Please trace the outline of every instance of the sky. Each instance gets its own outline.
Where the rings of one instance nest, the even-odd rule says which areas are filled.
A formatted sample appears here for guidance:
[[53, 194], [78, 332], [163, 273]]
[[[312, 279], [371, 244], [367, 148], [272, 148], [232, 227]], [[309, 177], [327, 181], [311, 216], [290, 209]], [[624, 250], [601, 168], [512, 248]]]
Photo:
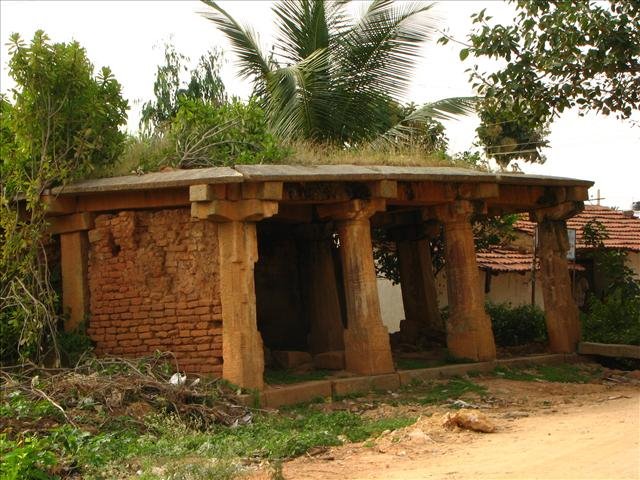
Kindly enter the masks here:
[[[37, 29], [43, 29], [55, 42], [75, 40], [79, 41], [96, 67], [109, 66], [123, 87], [123, 93], [130, 103], [128, 130], [135, 131], [138, 124], [141, 105], [153, 96], [153, 85], [156, 68], [163, 60], [163, 43], [169, 40], [195, 63], [198, 57], [212, 47], [219, 47], [226, 55], [222, 75], [229, 93], [245, 98], [250, 94], [250, 84], [236, 76], [237, 71], [229, 43], [201, 13], [208, 8], [199, 2], [183, 1], [18, 1], [1, 0], [0, 5], [1, 72], [0, 91], [5, 93], [14, 86], [7, 72], [8, 49], [7, 44], [10, 33], [17, 32], [28, 41]], [[571, 110], [553, 123], [551, 130], [550, 147], [544, 151], [548, 161], [543, 165], [522, 163], [518, 166], [526, 173], [571, 177], [591, 180], [597, 182], [590, 192], [590, 198], [602, 197], [601, 204], [629, 210], [632, 201], [640, 201], [640, 121], [634, 126], [631, 122], [590, 114], [583, 117]], [[410, 87], [403, 101], [419, 104], [448, 97], [473, 95], [466, 71], [476, 60], [470, 57], [463, 63], [458, 58], [460, 46], [451, 42], [445, 46], [435, 44], [437, 36], [425, 46]], [[437, 2], [431, 12], [438, 17], [442, 29], [455, 38], [464, 40], [472, 28], [470, 16], [484, 8], [498, 22], [509, 23], [512, 18], [512, 6], [500, 1], [449, 1]], [[273, 26], [270, 1], [219, 1], [219, 3], [243, 24], [249, 25], [257, 31], [266, 49], [271, 45]], [[474, 144], [478, 118], [473, 116], [445, 123], [452, 153], [467, 150]], [[365, 3], [354, 2], [353, 13], [363, 8]], [[481, 69], [492, 69], [493, 64], [480, 62]]]

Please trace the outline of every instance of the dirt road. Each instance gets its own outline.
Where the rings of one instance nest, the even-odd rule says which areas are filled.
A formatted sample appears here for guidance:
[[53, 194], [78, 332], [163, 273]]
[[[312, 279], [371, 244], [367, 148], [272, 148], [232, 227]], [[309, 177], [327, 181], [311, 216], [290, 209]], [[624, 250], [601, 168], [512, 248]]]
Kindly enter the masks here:
[[520, 399], [509, 407], [489, 412], [489, 417], [499, 428], [495, 434], [483, 434], [461, 430], [451, 431], [442, 427], [442, 412], [434, 413], [401, 432], [392, 432], [370, 443], [338, 447], [316, 457], [301, 457], [285, 465], [284, 474], [285, 479], [404, 479], [492, 480], [499, 479], [640, 479], [640, 392], [637, 387], [604, 388], [598, 385], [581, 386], [576, 388], [563, 386], [543, 397], [539, 396], [541, 386], [519, 382], [497, 381], [497, 387], [505, 395]]

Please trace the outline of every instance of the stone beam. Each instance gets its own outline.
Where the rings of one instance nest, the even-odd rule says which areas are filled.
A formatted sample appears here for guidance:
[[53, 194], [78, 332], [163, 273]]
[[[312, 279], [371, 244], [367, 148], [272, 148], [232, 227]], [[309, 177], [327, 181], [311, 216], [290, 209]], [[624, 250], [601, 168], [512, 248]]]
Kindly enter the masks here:
[[49, 219], [49, 226], [47, 230], [50, 235], [58, 234], [85, 231], [92, 229], [94, 225], [94, 219], [93, 214], [86, 212], [74, 214], [54, 217]]
[[490, 319], [484, 308], [484, 294], [481, 286], [476, 257], [473, 233], [470, 219], [475, 207], [469, 201], [457, 201], [436, 209], [436, 217], [444, 224], [445, 238], [445, 262], [449, 308], [449, 318], [447, 322], [447, 346], [454, 356], [478, 361], [493, 360], [496, 355], [495, 344]]
[[77, 207], [76, 202], [77, 202], [76, 197], [62, 197], [55, 195], [42, 195], [42, 200], [46, 206], [48, 216], [49, 215], [58, 215], [67, 214], [75, 212]]
[[135, 209], [162, 208], [184, 206], [189, 206], [190, 202], [188, 189], [184, 188], [176, 189], [117, 192], [117, 194], [111, 192], [87, 195], [77, 197], [76, 212], [92, 212]]
[[379, 180], [381, 181], [369, 182], [367, 184], [371, 197], [376, 198], [395, 199], [398, 194], [398, 189], [397, 182], [392, 180]]
[[472, 200], [493, 198], [499, 195], [498, 185], [494, 183], [444, 183], [436, 182], [422, 181], [420, 182], [400, 182], [398, 186], [398, 191], [397, 200], [393, 201], [394, 204], [405, 205], [431, 205], [440, 204], [462, 199], [467, 200]]
[[346, 369], [355, 373], [367, 375], [388, 373], [394, 371], [388, 332], [382, 321], [378, 296], [369, 218], [376, 211], [385, 207], [384, 199], [356, 200], [339, 204], [317, 206], [318, 215], [322, 218], [333, 218], [340, 241], [339, 249], [341, 260], [346, 307], [347, 325], [344, 333], [345, 359]]

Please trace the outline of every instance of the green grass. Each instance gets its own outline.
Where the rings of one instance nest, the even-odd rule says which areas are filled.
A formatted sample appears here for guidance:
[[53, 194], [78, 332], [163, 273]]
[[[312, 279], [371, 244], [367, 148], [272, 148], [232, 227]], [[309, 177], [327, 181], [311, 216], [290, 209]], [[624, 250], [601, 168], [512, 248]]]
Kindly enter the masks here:
[[264, 379], [267, 384], [291, 384], [309, 381], [324, 380], [330, 375], [330, 371], [326, 370], [313, 370], [307, 373], [299, 374], [293, 373], [288, 370], [272, 370], [270, 369], [265, 371]]
[[[345, 442], [360, 442], [375, 436], [386, 430], [394, 430], [414, 423], [416, 418], [403, 416], [390, 418], [371, 419], [352, 412], [340, 411], [326, 413], [303, 407], [298, 407], [279, 414], [256, 413], [251, 424], [234, 428], [219, 426], [203, 431], [184, 424], [177, 416], [156, 414], [145, 418], [146, 432], [137, 431], [127, 417], [114, 418], [97, 433], [91, 433], [68, 424], [36, 432], [13, 432], [11, 439], [4, 433], [0, 435], [0, 456], [4, 457], [0, 470], [0, 477], [7, 480], [29, 478], [57, 478], [50, 474], [53, 470], [77, 474], [86, 479], [131, 478], [134, 472], [141, 471], [139, 477], [148, 480], [163, 478], [179, 479], [234, 478], [242, 469], [242, 462], [249, 459], [273, 462], [303, 454], [313, 447], [340, 445]], [[31, 402], [17, 395], [9, 398], [5, 397], [0, 410], [3, 415], [44, 421], [56, 413], [41, 402]]]
[[486, 387], [477, 384], [465, 378], [454, 378], [444, 383], [426, 384], [427, 390], [425, 395], [420, 394], [425, 388], [425, 386], [419, 387], [410, 387], [413, 392], [417, 394], [416, 402], [423, 405], [443, 404], [452, 399], [457, 399], [470, 394], [481, 396], [485, 395], [487, 391]]
[[493, 371], [497, 376], [507, 379], [521, 381], [541, 381], [565, 383], [587, 383], [591, 381], [598, 372], [598, 368], [586, 367], [582, 365], [564, 364], [559, 365], [544, 365], [521, 369], [514, 369], [499, 366]]

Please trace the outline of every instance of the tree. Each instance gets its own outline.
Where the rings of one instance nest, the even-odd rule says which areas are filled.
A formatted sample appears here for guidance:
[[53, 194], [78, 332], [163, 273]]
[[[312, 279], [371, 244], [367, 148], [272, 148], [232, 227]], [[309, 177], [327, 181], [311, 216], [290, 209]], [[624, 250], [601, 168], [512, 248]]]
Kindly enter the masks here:
[[2, 98], [2, 148], [0, 214], [1, 249], [0, 254], [0, 297], [2, 304], [0, 315], [0, 356], [2, 360], [29, 357], [37, 360], [42, 357], [44, 340], [55, 338], [57, 323], [56, 309], [57, 297], [50, 284], [44, 244], [46, 227], [46, 206], [40, 199], [45, 189], [91, 173], [96, 169], [110, 166], [122, 152], [125, 135], [119, 128], [125, 123], [127, 103], [122, 97], [120, 85], [105, 66], [97, 76], [84, 50], [77, 42], [52, 44], [43, 31], [37, 31], [29, 45], [25, 44], [17, 34], [11, 35], [9, 73], [17, 84], [12, 93], [14, 104]]
[[217, 49], [213, 49], [201, 56], [196, 66], [190, 73], [189, 82], [182, 82], [181, 75], [189, 70], [185, 64], [189, 58], [177, 52], [172, 44], [165, 44], [165, 64], [158, 66], [154, 86], [155, 99], [147, 102], [143, 105], [140, 126], [145, 132], [150, 133], [159, 128], [165, 128], [176, 115], [179, 108], [181, 99], [190, 100], [198, 100], [218, 106], [224, 105], [227, 101], [225, 87], [219, 74], [222, 59], [221, 54]]
[[414, 110], [408, 117], [397, 122], [392, 121], [401, 96], [406, 92], [421, 48], [437, 27], [430, 12], [431, 4], [396, 4], [391, 0], [374, 0], [360, 18], [352, 23], [346, 11], [346, 1], [286, 0], [274, 3], [273, 10], [277, 20], [275, 45], [269, 56], [264, 52], [254, 31], [242, 26], [213, 0], [201, 0], [212, 9], [204, 14], [228, 37], [239, 60], [241, 76], [252, 80], [257, 97], [261, 99], [271, 126], [277, 134], [286, 139], [299, 139], [352, 145], [373, 140], [394, 145], [411, 138], [417, 124], [470, 112], [474, 106], [471, 99], [458, 98], [442, 100]]
[[490, 74], [482, 74], [476, 65], [470, 72], [474, 86], [485, 99], [480, 106], [481, 124], [477, 132], [489, 155], [506, 165], [511, 159], [522, 158], [531, 162], [544, 160], [539, 149], [547, 144], [545, 137], [547, 125], [567, 109], [577, 107], [581, 113], [592, 111], [605, 115], [614, 114], [625, 120], [640, 108], [640, 2], [636, 0], [583, 1], [509, 0], [517, 6], [514, 23], [510, 25], [490, 25], [484, 10], [472, 17], [478, 28], [469, 37], [470, 44], [460, 52], [463, 61], [470, 53], [476, 56], [506, 61], [507, 65]]

